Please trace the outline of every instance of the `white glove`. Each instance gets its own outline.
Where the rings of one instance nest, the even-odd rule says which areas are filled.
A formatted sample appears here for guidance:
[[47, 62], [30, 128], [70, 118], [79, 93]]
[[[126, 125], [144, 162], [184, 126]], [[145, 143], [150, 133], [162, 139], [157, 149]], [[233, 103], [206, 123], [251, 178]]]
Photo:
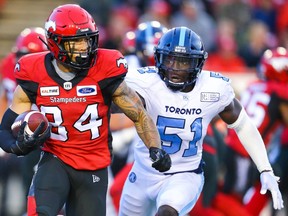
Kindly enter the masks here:
[[284, 206], [282, 197], [281, 193], [279, 189], [278, 182], [280, 179], [280, 178], [274, 175], [273, 171], [265, 171], [260, 174], [261, 188], [260, 194], [266, 194], [268, 188], [268, 190], [270, 190], [272, 197], [274, 210], [275, 209], [281, 210], [280, 209], [284, 208]]

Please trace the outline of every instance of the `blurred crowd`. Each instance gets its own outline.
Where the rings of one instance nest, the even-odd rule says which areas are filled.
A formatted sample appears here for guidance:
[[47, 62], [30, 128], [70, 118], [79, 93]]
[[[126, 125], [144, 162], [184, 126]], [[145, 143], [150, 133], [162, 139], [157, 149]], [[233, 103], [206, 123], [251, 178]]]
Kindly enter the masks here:
[[[281, 47], [288, 49], [288, 1], [283, 0], [163, 0], [79, 0], [76, 2], [84, 8], [94, 17], [100, 32], [100, 47], [119, 50], [126, 56], [135, 55], [139, 61], [135, 66], [133, 62], [128, 63], [129, 67], [153, 65], [153, 53], [137, 47], [137, 36], [142, 39], [139, 24], [151, 21], [158, 21], [165, 29], [177, 26], [187, 26], [200, 35], [209, 55], [203, 69], [215, 71], [227, 74], [253, 74], [255, 80], [258, 75], [260, 62], [266, 50]], [[200, 200], [189, 215], [221, 216], [252, 215], [257, 216], [268, 206], [268, 215], [277, 215], [280, 214], [272, 210], [269, 196], [260, 195], [256, 196], [255, 191], [259, 190], [259, 176], [256, 169], [245, 154], [241, 154], [232, 147], [235, 140], [220, 120], [216, 119], [211, 125], [204, 143], [204, 153], [206, 182]], [[108, 199], [109, 205], [107, 215], [112, 216], [117, 215], [122, 186], [133, 162], [133, 141], [136, 133], [133, 124], [122, 115], [114, 114], [111, 118], [111, 131], [113, 131], [113, 143], [115, 156], [110, 170], [111, 179]], [[7, 203], [9, 179], [16, 175], [25, 183], [19, 196], [25, 196], [31, 176], [22, 178], [23, 174], [31, 172], [20, 166], [24, 160], [0, 152], [0, 202], [0, 216], [12, 216], [13, 212]], [[268, 114], [277, 113], [280, 122], [273, 130], [273, 135], [269, 140], [269, 158], [275, 162], [276, 175], [287, 180], [287, 175], [282, 174], [287, 168], [288, 131], [285, 119], [286, 114], [276, 110], [267, 109]], [[284, 182], [281, 186], [284, 196], [286, 208], [284, 214], [288, 216], [287, 205], [287, 187]], [[24, 215], [25, 197], [18, 201], [24, 203], [19, 207]], [[126, 33], [135, 33], [136, 37], [132, 38]], [[245, 103], [245, 98], [240, 91], [239, 96]], [[0, 73], [3, 75], [3, 60]], [[1, 109], [5, 107], [3, 101], [1, 101]], [[16, 43], [11, 52], [15, 52]], [[18, 192], [16, 188], [9, 190]], [[29, 166], [34, 167], [35, 161]], [[148, 59], [141, 59], [144, 55]], [[143, 40], [139, 43], [147, 43]], [[237, 80], [231, 81], [237, 84]], [[288, 88], [285, 84], [283, 89]], [[265, 135], [266, 131], [260, 134]], [[3, 110], [0, 114], [1, 119]], [[267, 130], [273, 129], [268, 127]]]
[[284, 0], [184, 0], [180, 1], [170, 0], [148, 0], [144, 1], [130, 0], [110, 0], [104, 1], [78, 0], [79, 4], [92, 14], [100, 29], [100, 46], [110, 48], [115, 48], [125, 52], [125, 47], [122, 47], [122, 39], [126, 32], [135, 29], [140, 22], [156, 20], [168, 28], [176, 26], [186, 26], [192, 29], [200, 35], [209, 54], [209, 58], [205, 64], [205, 68], [223, 72], [241, 72], [254, 71], [261, 56], [266, 49], [278, 46], [288, 47], [288, 17], [287, 12], [288, 6], [288, 2]]

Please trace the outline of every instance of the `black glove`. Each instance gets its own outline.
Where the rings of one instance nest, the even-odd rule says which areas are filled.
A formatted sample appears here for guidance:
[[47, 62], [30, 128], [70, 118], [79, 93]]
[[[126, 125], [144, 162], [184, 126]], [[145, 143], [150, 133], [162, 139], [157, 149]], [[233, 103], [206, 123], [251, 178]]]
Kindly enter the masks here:
[[152, 162], [152, 167], [159, 171], [160, 172], [164, 172], [169, 170], [171, 166], [171, 159], [169, 155], [162, 149], [155, 147], [150, 147], [149, 149], [150, 159], [151, 159], [153, 163]]
[[20, 155], [25, 155], [36, 149], [41, 145], [49, 138], [50, 138], [51, 132], [51, 126], [49, 125], [47, 129], [41, 134], [40, 133], [45, 125], [45, 122], [41, 122], [41, 123], [37, 128], [33, 134], [34, 135], [29, 135], [24, 131], [25, 127], [27, 124], [27, 122], [23, 122], [17, 136], [17, 139], [15, 145], [11, 146], [11, 152], [19, 156]]

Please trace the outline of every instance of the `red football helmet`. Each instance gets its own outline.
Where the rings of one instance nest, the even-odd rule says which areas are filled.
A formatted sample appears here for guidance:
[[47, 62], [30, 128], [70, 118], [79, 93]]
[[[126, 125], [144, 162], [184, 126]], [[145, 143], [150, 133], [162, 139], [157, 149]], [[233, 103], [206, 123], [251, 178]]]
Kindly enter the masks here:
[[125, 54], [125, 55], [133, 53], [135, 53], [136, 49], [136, 36], [134, 31], [128, 31], [124, 36], [122, 40], [122, 45], [121, 43], [123, 50], [123, 51]]
[[[56, 60], [60, 61], [64, 65], [70, 68], [75, 70], [88, 69], [92, 67], [95, 63], [98, 46], [98, 42], [99, 32], [95, 22], [91, 15], [85, 10], [76, 4], [65, 4], [54, 9], [48, 18], [45, 24], [46, 36], [48, 44], [48, 48], [54, 56]], [[82, 39], [87, 42], [87, 47], [86, 51], [75, 51], [73, 46], [70, 45], [70, 41], [78, 41]], [[65, 49], [64, 43], [69, 44], [69, 51]], [[72, 55], [77, 55], [76, 60], [72, 60]]]
[[39, 52], [47, 50], [47, 48], [45, 44], [38, 38], [41, 38], [44, 42], [45, 40], [45, 31], [43, 28], [39, 27], [34, 27], [32, 28], [25, 28], [19, 35], [16, 40], [16, 43], [14, 48], [13, 49], [13, 50], [16, 54], [18, 58], [26, 54], [31, 53]]
[[283, 47], [278, 47], [274, 49], [269, 49], [265, 51], [261, 59], [258, 72], [259, 77], [266, 80], [274, 80], [276, 81], [288, 83], [288, 55], [287, 50]]

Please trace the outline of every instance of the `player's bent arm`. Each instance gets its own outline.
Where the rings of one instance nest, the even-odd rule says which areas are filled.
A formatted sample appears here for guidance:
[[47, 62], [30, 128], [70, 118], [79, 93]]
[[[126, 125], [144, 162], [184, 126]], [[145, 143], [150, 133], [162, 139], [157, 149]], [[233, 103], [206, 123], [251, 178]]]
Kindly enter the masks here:
[[22, 88], [18, 85], [16, 88], [14, 93], [12, 102], [10, 106], [10, 109], [14, 111], [15, 113], [20, 114], [31, 109], [31, 106], [32, 104], [27, 95]]
[[15, 91], [12, 104], [11, 105], [5, 112], [2, 119], [0, 127], [0, 147], [5, 151], [9, 153], [16, 153], [14, 154], [20, 155], [25, 153], [27, 152], [22, 152], [17, 143], [17, 139], [13, 136], [11, 130], [11, 126], [19, 114], [26, 111], [30, 109], [31, 105], [31, 104], [27, 96], [20, 86], [18, 86]]
[[265, 146], [262, 138], [257, 128], [250, 119], [245, 110], [237, 99], [235, 98], [219, 115], [222, 119], [224, 121], [227, 123], [229, 128], [233, 128], [237, 134], [238, 137], [242, 144], [245, 148], [256, 165], [260, 173], [267, 170], [272, 170], [267, 154]]
[[113, 95], [113, 102], [134, 122], [136, 129], [137, 133], [149, 150], [149, 155], [152, 162], [152, 167], [160, 172], [164, 172], [169, 170], [171, 166], [171, 159], [169, 155], [161, 148], [161, 142], [159, 134], [156, 126], [152, 119], [148, 114], [145, 109], [141, 100], [134, 90], [130, 89], [124, 81], [123, 81], [116, 90]]
[[246, 112], [237, 99], [234, 99], [220, 114], [219, 112], [220, 117], [227, 123], [229, 128], [233, 128], [236, 132], [238, 137], [242, 144], [245, 148], [256, 165], [260, 173], [261, 189], [260, 193], [265, 194], [269, 189], [272, 195], [274, 209], [280, 209], [284, 207], [281, 193], [279, 189], [278, 183], [279, 177], [276, 177], [274, 174], [268, 158], [264, 143], [260, 134], [258, 130], [248, 116]]
[[154, 147], [161, 148], [160, 143], [161, 145], [160, 137], [156, 125], [148, 114], [143, 105], [139, 97], [134, 90], [128, 87], [124, 80], [115, 91], [113, 95], [113, 101], [123, 112], [127, 116], [134, 122], [137, 132], [139, 136], [143, 141], [147, 148]]

